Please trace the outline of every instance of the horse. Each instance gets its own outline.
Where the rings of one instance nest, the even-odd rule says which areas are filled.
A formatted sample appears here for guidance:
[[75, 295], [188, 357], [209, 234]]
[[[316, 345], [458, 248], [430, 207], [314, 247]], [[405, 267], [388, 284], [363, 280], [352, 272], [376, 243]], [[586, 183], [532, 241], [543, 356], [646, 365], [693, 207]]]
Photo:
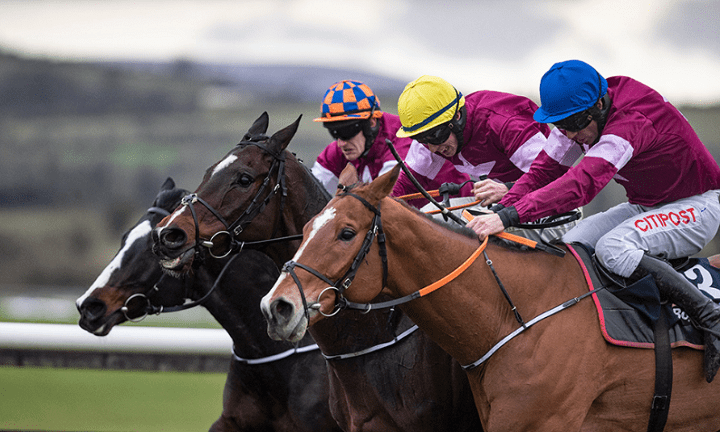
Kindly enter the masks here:
[[[337, 318], [314, 327], [310, 332], [326, 357], [330, 386], [330, 405], [333, 416], [344, 431], [393, 430], [432, 431], [451, 431], [478, 430], [480, 426], [469, 385], [458, 364], [421, 332], [413, 330], [417, 327], [401, 311], [384, 310], [365, 314], [357, 311], [342, 312]], [[241, 142], [209, 169], [192, 197], [158, 225], [155, 231], [156, 249], [165, 268], [180, 274], [190, 268], [199, 254], [220, 256], [242, 248], [257, 248], [273, 258], [278, 267], [294, 255], [300, 244], [302, 227], [328, 203], [330, 196], [309, 170], [287, 148], [301, 119], [267, 138], [268, 116], [266, 112], [254, 122]]]
[[[398, 167], [369, 183], [344, 188], [304, 229], [304, 241], [292, 261], [286, 264], [278, 281], [260, 304], [274, 339], [296, 340], [343, 304], [361, 307], [384, 290], [439, 345], [462, 364], [469, 379], [484, 431], [639, 431], [647, 429], [654, 386], [654, 351], [608, 345], [599, 331], [598, 315], [592, 300], [581, 300], [590, 290], [580, 265], [570, 252], [563, 257], [527, 248], [513, 247], [497, 239], [480, 243], [476, 234], [464, 227], [455, 228], [431, 219], [388, 196], [399, 174]], [[720, 382], [705, 383], [702, 365], [702, 352], [682, 347], [672, 350], [673, 372], [673, 398], [665, 430], [678, 431], [717, 431], [720, 427], [716, 397], [720, 396]], [[359, 177], [351, 165], [341, 173], [340, 185], [354, 185]], [[524, 319], [544, 315], [560, 305], [568, 307], [528, 328]], [[375, 232], [384, 234], [384, 246], [373, 240]], [[514, 332], [521, 332], [513, 339], [505, 339]], [[386, 259], [379, 255], [384, 248]], [[471, 261], [482, 254], [482, 260]]]
[[107, 335], [114, 326], [126, 321], [144, 318], [150, 312], [158, 313], [194, 305], [204, 306], [230, 335], [233, 342], [232, 358], [223, 393], [223, 407], [221, 415], [210, 427], [210, 431], [249, 431], [264, 430], [287, 431], [340, 431], [330, 414], [328, 403], [328, 382], [324, 359], [309, 336], [295, 345], [274, 342], [267, 337], [262, 316], [257, 305], [279, 274], [274, 262], [260, 252], [249, 249], [224, 260], [214, 260], [181, 279], [165, 276], [151, 249], [153, 243], [150, 232], [158, 222], [176, 208], [189, 191], [175, 187], [173, 180], [168, 178], [145, 215], [123, 237], [120, 250], [91, 287], [76, 303], [81, 316], [79, 324], [85, 330], [99, 336]]

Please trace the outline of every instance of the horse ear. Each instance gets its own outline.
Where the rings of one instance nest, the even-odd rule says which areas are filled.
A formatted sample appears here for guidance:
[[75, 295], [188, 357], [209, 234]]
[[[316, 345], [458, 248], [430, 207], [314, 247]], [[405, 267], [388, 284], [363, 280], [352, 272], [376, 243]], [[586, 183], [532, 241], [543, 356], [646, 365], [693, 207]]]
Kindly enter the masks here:
[[250, 137], [258, 135], [262, 135], [266, 133], [268, 128], [269, 122], [269, 116], [267, 112], [263, 112], [258, 119], [257, 118], [245, 135], [246, 137]]
[[[346, 166], [340, 174], [338, 183], [339, 185], [348, 186], [356, 183], [360, 180], [356, 169], [354, 165], [348, 162]], [[342, 189], [338, 188], [337, 192], [340, 193]]]
[[272, 135], [266, 146], [268, 150], [276, 154], [278, 154], [285, 150], [298, 129], [302, 114], [301, 114], [295, 122]]
[[390, 171], [380, 176], [371, 182], [368, 190], [370, 193], [369, 197], [371, 203], [375, 204], [390, 194], [397, 180], [401, 169], [400, 165], [396, 164]]
[[161, 191], [165, 190], [169, 190], [174, 189], [176, 185], [175, 184], [174, 180], [170, 177], [168, 177], [162, 185], [161, 187]]

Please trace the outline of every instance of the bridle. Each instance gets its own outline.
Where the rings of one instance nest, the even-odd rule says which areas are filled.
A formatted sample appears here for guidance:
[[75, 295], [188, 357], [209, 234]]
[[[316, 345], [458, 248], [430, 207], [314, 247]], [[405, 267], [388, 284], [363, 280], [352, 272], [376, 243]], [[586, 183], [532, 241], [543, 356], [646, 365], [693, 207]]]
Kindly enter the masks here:
[[[240, 242], [236, 239], [253, 220], [256, 216], [262, 212], [273, 197], [280, 191], [280, 209], [278, 213], [278, 218], [282, 213], [287, 195], [287, 188], [285, 174], [285, 155], [283, 151], [277, 154], [269, 150], [258, 142], [252, 141], [242, 141], [237, 146], [254, 145], [273, 157], [273, 162], [267, 174], [257, 192], [244, 212], [232, 223], [227, 222], [216, 209], [195, 193], [190, 194], [182, 198], [181, 205], [189, 208], [193, 219], [195, 230], [195, 244], [196, 254], [199, 255], [202, 247], [207, 249], [211, 256], [215, 258], [223, 258], [234, 252], [238, 252], [246, 245], [259, 245], [282, 241], [288, 241], [302, 239], [302, 234], [276, 238], [274, 232], [270, 239], [251, 242]], [[200, 240], [199, 222], [195, 208], [195, 203], [200, 203], [222, 223], [225, 229], [214, 234], [207, 240]], [[270, 188], [270, 182], [275, 171], [277, 171], [277, 182], [274, 187]], [[218, 245], [225, 245], [226, 248], [218, 250]]]
[[[373, 242], [377, 238], [383, 268], [382, 287], [386, 286], [388, 271], [386, 241], [382, 226], [379, 204], [376, 208], [363, 198], [349, 191], [355, 186], [348, 186], [338, 185], [338, 188], [344, 191], [338, 197], [350, 196], [358, 200], [368, 209], [374, 213], [372, 223], [355, 258], [345, 274], [334, 282], [316, 270], [306, 265], [290, 260], [283, 265], [282, 271], [290, 273], [299, 290], [303, 304], [305, 315], [309, 322], [309, 308], [317, 309], [324, 316], [333, 316], [345, 307], [346, 301], [342, 295], [352, 284], [360, 265], [367, 255]], [[308, 305], [304, 291], [295, 271], [296, 266], [301, 268], [317, 277], [329, 285], [318, 295], [318, 301], [311, 306]], [[328, 289], [337, 291], [335, 309], [331, 314], [326, 314], [320, 310], [319, 300]]]
[[[159, 315], [165, 312], [175, 312], [189, 309], [204, 304], [216, 287], [227, 269], [236, 256], [232, 256], [224, 266], [210, 290], [199, 299], [191, 302], [167, 307], [163, 305], [154, 305], [151, 300], [161, 293], [161, 285], [166, 278], [175, 279], [165, 273], [151, 289], [144, 293], [135, 293], [127, 298], [120, 310], [127, 320], [131, 322], [139, 322], [151, 314]], [[131, 302], [144, 300], [146, 304], [140, 316], [132, 317], [129, 315]], [[162, 218], [169, 216], [171, 213], [162, 207], [152, 206], [145, 213], [158, 215]], [[178, 302], [184, 302], [185, 298], [190, 298], [187, 282], [183, 288], [183, 294], [179, 298]]]

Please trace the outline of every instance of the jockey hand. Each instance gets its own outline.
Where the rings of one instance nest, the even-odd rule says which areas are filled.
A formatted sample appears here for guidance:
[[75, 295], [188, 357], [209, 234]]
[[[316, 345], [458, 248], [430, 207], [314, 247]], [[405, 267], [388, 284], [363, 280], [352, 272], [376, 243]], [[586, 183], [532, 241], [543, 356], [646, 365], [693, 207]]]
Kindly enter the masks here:
[[489, 179], [485, 179], [474, 183], [472, 190], [472, 192], [476, 200], [480, 202], [481, 205], [486, 206], [497, 202], [508, 192], [508, 188], [505, 184]]
[[490, 235], [497, 234], [503, 231], [505, 227], [500, 217], [497, 213], [477, 216], [466, 225], [466, 226], [476, 232], [481, 241]]

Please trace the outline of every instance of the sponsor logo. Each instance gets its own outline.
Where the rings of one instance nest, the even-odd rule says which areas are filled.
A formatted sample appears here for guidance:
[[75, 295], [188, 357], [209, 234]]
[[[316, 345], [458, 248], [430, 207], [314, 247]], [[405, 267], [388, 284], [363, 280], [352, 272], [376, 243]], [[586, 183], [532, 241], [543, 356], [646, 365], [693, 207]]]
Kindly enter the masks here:
[[671, 212], [654, 214], [638, 219], [634, 223], [636, 228], [643, 232], [646, 232], [652, 229], [666, 227], [670, 225], [678, 226], [682, 224], [688, 224], [696, 221], [695, 210], [694, 208], [688, 208], [688, 209], [675, 212]]

